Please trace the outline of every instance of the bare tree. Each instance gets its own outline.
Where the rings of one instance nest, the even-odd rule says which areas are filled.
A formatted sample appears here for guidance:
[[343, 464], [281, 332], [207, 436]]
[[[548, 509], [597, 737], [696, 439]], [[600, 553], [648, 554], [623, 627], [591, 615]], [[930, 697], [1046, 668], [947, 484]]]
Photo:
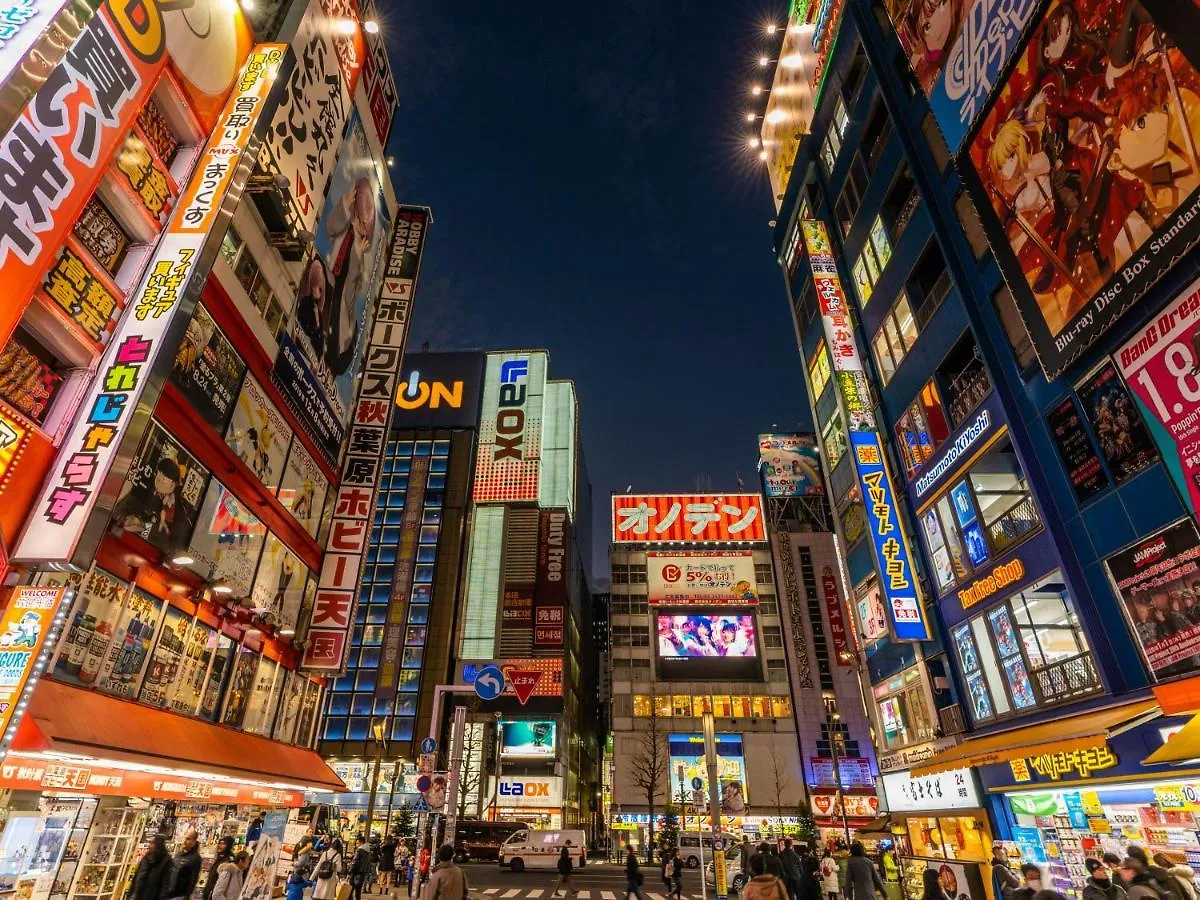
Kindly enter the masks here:
[[646, 719], [647, 727], [638, 737], [638, 748], [630, 762], [631, 781], [645, 793], [649, 817], [649, 836], [647, 858], [651, 863], [654, 859], [656, 803], [664, 796], [663, 787], [669, 774], [669, 753], [665, 732], [658, 716], [655, 696], [650, 696], [650, 716]]
[[771, 773], [773, 777], [774, 797], [776, 798], [777, 812], [782, 814], [784, 807], [784, 797], [791, 786], [791, 780], [788, 776], [787, 767], [780, 755], [777, 742], [772, 740], [770, 744], [769, 760]]
[[475, 795], [476, 807], [478, 809], [480, 799], [478, 793], [482, 780], [483, 756], [483, 725], [476, 723], [468, 723], [465, 728], [462, 763], [459, 775], [458, 807], [457, 814], [459, 818], [464, 818], [471, 795]]

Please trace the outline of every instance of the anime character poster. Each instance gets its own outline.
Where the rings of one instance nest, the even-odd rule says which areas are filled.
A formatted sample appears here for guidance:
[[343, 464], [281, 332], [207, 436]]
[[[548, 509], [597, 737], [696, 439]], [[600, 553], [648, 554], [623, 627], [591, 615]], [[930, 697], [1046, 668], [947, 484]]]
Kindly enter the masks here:
[[198, 508], [210, 473], [160, 426], [153, 424], [132, 464], [113, 511], [113, 522], [166, 553], [173, 553], [186, 548], [198, 518]]
[[171, 383], [175, 384], [205, 421], [219, 432], [228, 420], [235, 396], [246, 372], [246, 366], [231, 343], [213, 320], [203, 303], [198, 303], [180, 344], [170, 376]]
[[252, 583], [266, 531], [265, 527], [243, 502], [214, 478], [210, 483], [200, 510], [199, 520], [191, 541], [190, 554], [195, 560], [190, 567], [199, 572], [207, 581], [221, 581], [230, 588], [233, 598], [244, 598], [250, 595]]
[[1200, 75], [1139, 3], [1128, 0], [1051, 0], [970, 143], [967, 179], [1045, 373], [1054, 377], [1116, 321], [1200, 236]]
[[1152, 437], [1134, 399], [1112, 363], [1107, 363], [1077, 390], [1078, 396], [1114, 479], [1120, 484], [1158, 460], [1159, 456]]
[[270, 613], [282, 628], [294, 628], [297, 622], [309, 573], [299, 558], [274, 534], [268, 533], [251, 592], [251, 604], [256, 611]]
[[320, 467], [298, 438], [293, 440], [277, 496], [280, 502], [311, 536], [316, 537], [319, 530], [329, 485]]
[[1000, 74], [1015, 51], [1022, 35], [1042, 0], [887, 0], [887, 10], [915, 76], [928, 98], [936, 121], [952, 153], [957, 152], [983, 107]]
[[225, 436], [226, 442], [268, 490], [275, 491], [284, 476], [285, 461], [292, 438], [291, 428], [254, 377], [248, 374], [241, 388]]

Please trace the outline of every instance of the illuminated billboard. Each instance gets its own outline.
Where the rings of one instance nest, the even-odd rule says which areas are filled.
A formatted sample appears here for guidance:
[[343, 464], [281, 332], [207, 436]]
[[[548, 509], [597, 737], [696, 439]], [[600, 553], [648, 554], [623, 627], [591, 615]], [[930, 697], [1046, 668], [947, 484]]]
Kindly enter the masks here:
[[[746, 813], [747, 785], [747, 771], [741, 734], [715, 734], [718, 780], [721, 787], [721, 807], [723, 815], [740, 816]], [[668, 739], [669, 771], [674, 779], [682, 766], [686, 785], [690, 785], [694, 777], [702, 781], [702, 789], [707, 796], [709, 783], [703, 734], [669, 734]]]
[[404, 429], [433, 427], [472, 428], [477, 426], [485, 356], [479, 352], [405, 353], [402, 369], [403, 376], [397, 394], [392, 427]]
[[800, 139], [809, 132], [814, 110], [814, 74], [816, 59], [812, 40], [813, 28], [805, 24], [801, 16], [789, 21], [779, 54], [779, 60], [763, 119], [761, 137], [773, 199], [778, 213], [787, 189]]
[[819, 453], [813, 435], [793, 434], [759, 434], [759, 467], [767, 497], [787, 497], [823, 495], [825, 491], [821, 470]]
[[726, 494], [722, 495], [615, 495], [612, 499], [612, 543], [672, 543], [713, 541], [728, 542], [765, 542], [766, 536], [761, 497], [756, 494]]
[[650, 604], [696, 604], [701, 605], [754, 604], [758, 602], [753, 555], [750, 551], [680, 551], [667, 553], [647, 552], [647, 578]]
[[684, 615], [658, 615], [657, 620], [658, 650], [660, 657], [677, 658], [718, 657], [747, 658], [757, 656], [755, 640], [755, 624], [753, 616], [734, 614], [688, 614]]
[[501, 757], [506, 759], [527, 758], [554, 758], [556, 743], [556, 722], [552, 720], [546, 721], [500, 721], [500, 747]]
[[539, 476], [548, 355], [543, 351], [489, 353], [486, 364], [473, 499], [477, 502], [537, 501], [539, 497]]

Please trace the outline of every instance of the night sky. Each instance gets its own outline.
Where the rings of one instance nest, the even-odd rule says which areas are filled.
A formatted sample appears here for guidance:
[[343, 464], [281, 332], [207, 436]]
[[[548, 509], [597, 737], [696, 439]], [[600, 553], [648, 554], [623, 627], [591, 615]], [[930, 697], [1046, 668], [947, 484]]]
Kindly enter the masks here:
[[594, 571], [605, 575], [608, 495], [628, 485], [641, 492], [736, 490], [738, 474], [756, 491], [756, 433], [809, 427], [800, 360], [767, 222], [775, 216], [763, 166], [745, 146], [750, 83], [764, 79], [756, 58], [779, 45], [763, 31], [766, 22], [786, 20], [782, 3], [685, 3], [678, 0], [607, 0], [603, 3], [384, 1], [382, 22], [400, 99], [391, 141], [399, 200], [430, 205], [434, 216], [423, 263], [410, 348], [548, 348], [551, 377], [574, 379], [579, 398], [583, 442], [595, 503]]

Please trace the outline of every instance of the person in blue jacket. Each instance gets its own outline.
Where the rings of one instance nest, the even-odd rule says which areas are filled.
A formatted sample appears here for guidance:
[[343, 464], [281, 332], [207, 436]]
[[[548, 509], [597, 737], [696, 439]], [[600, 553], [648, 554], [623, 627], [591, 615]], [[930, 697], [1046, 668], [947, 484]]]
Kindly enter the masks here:
[[300, 868], [294, 868], [288, 879], [286, 889], [286, 900], [304, 900], [304, 891], [308, 888], [315, 886], [315, 881], [308, 879], [305, 871]]

